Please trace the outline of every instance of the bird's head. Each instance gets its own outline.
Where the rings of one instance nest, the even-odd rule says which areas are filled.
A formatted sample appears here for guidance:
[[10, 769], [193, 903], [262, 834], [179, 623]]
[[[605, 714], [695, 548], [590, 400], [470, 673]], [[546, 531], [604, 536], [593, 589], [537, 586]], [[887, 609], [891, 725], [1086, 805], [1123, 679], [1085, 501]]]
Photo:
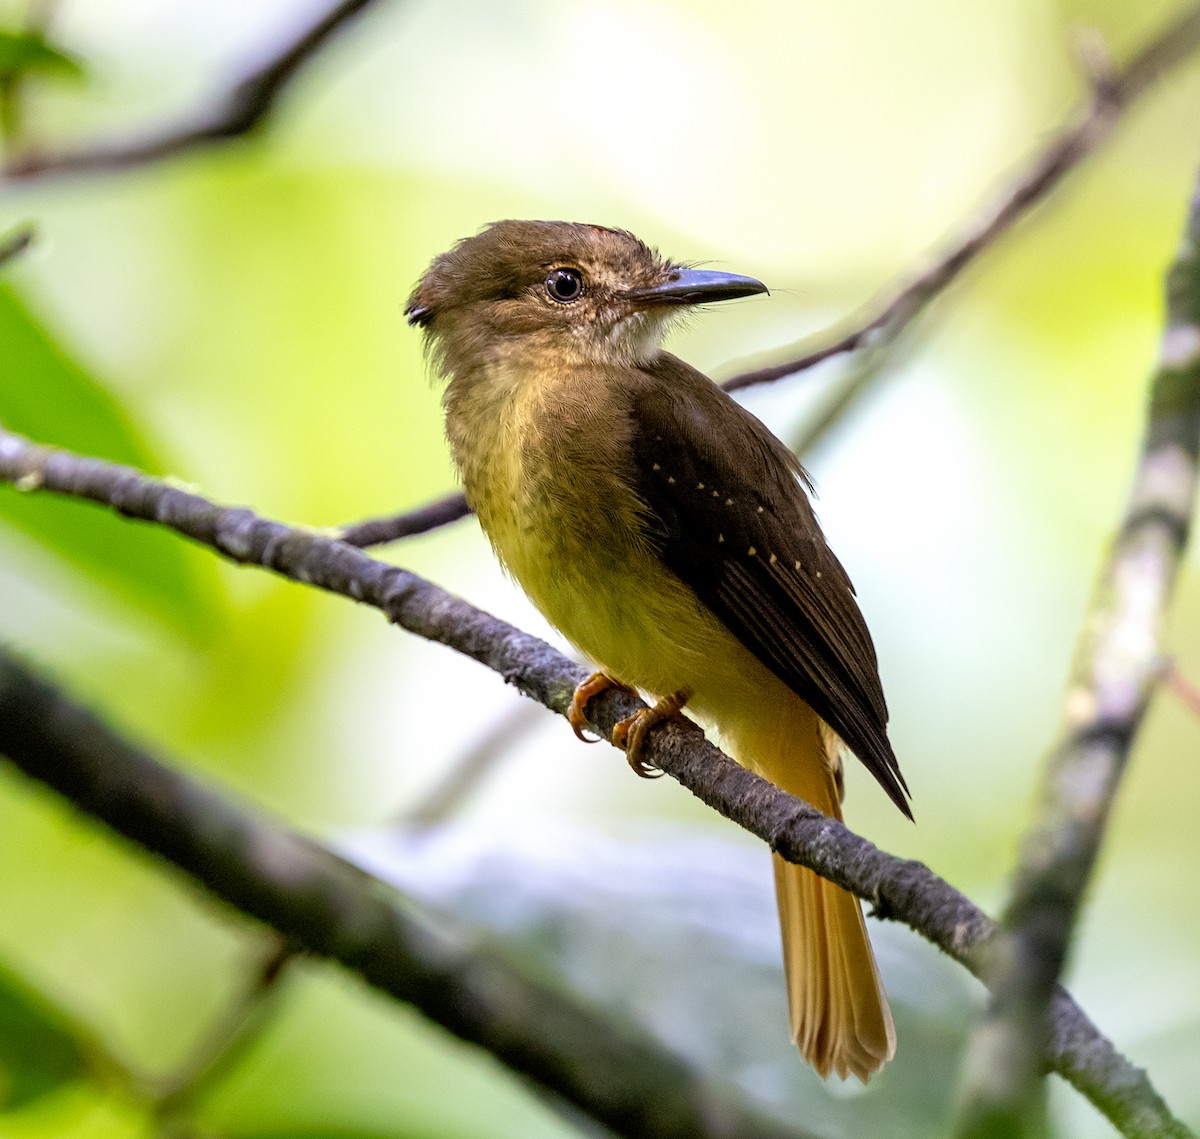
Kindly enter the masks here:
[[579, 223], [508, 220], [495, 223], [436, 258], [413, 291], [405, 310], [409, 323], [423, 328], [440, 372], [449, 373], [531, 350], [570, 362], [577, 360], [634, 364], [645, 362], [657, 352], [668, 321], [685, 307], [766, 292], [766, 287], [754, 278], [692, 268], [666, 259], [628, 232]]

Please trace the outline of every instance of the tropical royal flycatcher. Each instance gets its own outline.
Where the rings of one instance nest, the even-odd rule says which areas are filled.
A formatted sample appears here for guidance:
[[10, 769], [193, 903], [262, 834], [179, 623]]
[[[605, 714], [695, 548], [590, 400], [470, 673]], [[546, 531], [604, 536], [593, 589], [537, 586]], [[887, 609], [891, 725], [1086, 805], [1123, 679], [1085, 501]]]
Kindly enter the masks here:
[[[887, 713], [873, 645], [845, 571], [826, 543], [807, 496], [808, 480], [797, 459], [763, 424], [699, 372], [660, 347], [671, 318], [695, 305], [767, 292], [756, 279], [693, 268], [664, 259], [628, 232], [570, 222], [500, 221], [436, 258], [409, 298], [407, 319], [423, 329], [433, 365], [448, 382], [444, 396], [447, 434], [469, 501], [501, 562], [546, 617], [600, 670], [576, 691], [570, 719], [578, 734], [586, 723], [587, 700], [607, 686], [622, 685], [649, 693], [658, 703], [622, 724], [615, 736], [642, 775], [639, 747], [648, 727], [686, 707], [715, 728], [737, 761], [835, 818], [841, 818], [842, 743], [863, 762], [906, 816], [908, 792], [886, 733]], [[894, 1027], [857, 899], [820, 876], [774, 857], [792, 1037], [819, 1074], [868, 1078], [895, 1054]]]

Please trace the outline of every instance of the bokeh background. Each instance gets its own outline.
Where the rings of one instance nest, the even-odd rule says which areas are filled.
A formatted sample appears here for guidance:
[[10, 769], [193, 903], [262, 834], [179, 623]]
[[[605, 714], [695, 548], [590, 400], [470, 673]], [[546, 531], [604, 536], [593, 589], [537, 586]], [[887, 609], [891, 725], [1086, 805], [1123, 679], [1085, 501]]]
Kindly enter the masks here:
[[[556, 217], [625, 226], [670, 253], [762, 277], [773, 296], [717, 307], [672, 335], [671, 349], [718, 377], [830, 323], [912, 266], [990, 199], [1084, 93], [1072, 44], [1081, 24], [1099, 29], [1120, 58], [1156, 29], [1173, 4], [1116, 0], [750, 0], [737, 4], [675, 0], [399, 0], [382, 3], [308, 68], [263, 136], [123, 173], [2, 186], [0, 228], [35, 219], [41, 238], [0, 285], [0, 420], [17, 431], [174, 475], [214, 497], [297, 523], [329, 527], [418, 505], [453, 488], [435, 391], [400, 308], [433, 255], [497, 217]], [[669, 781], [639, 782], [610, 748], [582, 748], [553, 716], [513, 713], [517, 697], [492, 674], [353, 607], [87, 508], [0, 489], [0, 638], [164, 757], [393, 873], [413, 892], [488, 930], [517, 954], [639, 1017], [763, 1103], [833, 1135], [937, 1133], [950, 1111], [978, 986], [904, 929], [879, 929], [880, 959], [898, 1010], [900, 1057], [869, 1089], [823, 1087], [788, 1054], [765, 851]], [[860, 769], [849, 774], [848, 823], [891, 852], [921, 859], [992, 912], [1001, 904], [1093, 575], [1123, 501], [1162, 319], [1161, 287], [1200, 161], [1200, 74], [1191, 66], [1150, 95], [1048, 204], [982, 259], [808, 460], [827, 533], [854, 578], [876, 642], [918, 825], [905, 823]], [[139, 1072], [165, 1073], [186, 1062], [262, 950], [258, 931], [0, 765], [0, 963], [10, 979]], [[220, 1136], [568, 1137], [583, 1131], [492, 1062], [328, 965], [295, 968], [250, 1048], [202, 1097], [186, 1127]], [[1085, 1008], [1192, 1125], [1200, 1125], [1200, 923], [1196, 881], [1200, 722], [1167, 695], [1156, 702], [1123, 787], [1072, 959], [1068, 983]], [[61, 0], [51, 28], [85, 73], [29, 83], [26, 131], [47, 142], [132, 135], [189, 113], [319, 9], [307, 0]], [[139, 1097], [84, 1075], [9, 1098], [0, 1138], [145, 1136], [158, 1126]], [[384, 554], [530, 630], [555, 638], [497, 569], [471, 519]], [[782, 437], [794, 437], [846, 365], [837, 363], [744, 396]], [[419, 842], [401, 825], [474, 748], [496, 753], [491, 773]], [[1200, 678], [1200, 584], [1193, 555], [1182, 578], [1169, 640], [1183, 674]], [[1064, 1136], [1113, 1135], [1095, 1112], [1055, 1081], [1053, 1115]], [[8, 2], [0, 15], [16, 27], [25, 7]]]

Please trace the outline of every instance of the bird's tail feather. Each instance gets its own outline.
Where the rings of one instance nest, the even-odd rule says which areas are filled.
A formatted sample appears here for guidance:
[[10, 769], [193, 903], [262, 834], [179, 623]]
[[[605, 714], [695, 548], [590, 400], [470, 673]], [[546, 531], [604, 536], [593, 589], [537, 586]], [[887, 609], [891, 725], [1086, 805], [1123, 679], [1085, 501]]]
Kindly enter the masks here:
[[[852, 1074], [865, 1081], [895, 1055], [894, 1025], [870, 945], [859, 899], [809, 870], [774, 857], [777, 902], [780, 916], [792, 1038], [805, 1058], [823, 1078], [834, 1071], [843, 1079]], [[745, 765], [834, 818], [841, 819], [836, 738], [807, 706], [797, 704], [792, 714], [757, 718], [742, 730], [729, 733], [734, 753]]]

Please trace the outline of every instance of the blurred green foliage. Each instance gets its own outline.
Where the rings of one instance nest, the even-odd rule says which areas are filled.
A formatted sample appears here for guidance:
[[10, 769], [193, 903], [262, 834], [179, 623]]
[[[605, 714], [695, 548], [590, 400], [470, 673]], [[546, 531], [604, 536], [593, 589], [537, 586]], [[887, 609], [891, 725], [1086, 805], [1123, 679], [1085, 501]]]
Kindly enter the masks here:
[[36, 30], [15, 31], [7, 29], [0, 29], [0, 82], [10, 82], [14, 79], [33, 74], [47, 75], [62, 79], [81, 80], [85, 74], [84, 68], [78, 59], [51, 43], [44, 34]]
[[[400, 310], [413, 279], [450, 242], [504, 215], [565, 217], [624, 225], [680, 257], [703, 258], [768, 280], [774, 296], [708, 314], [676, 335], [671, 348], [716, 375], [832, 321], [912, 265], [992, 195], [1083, 94], [1069, 44], [1076, 24], [1097, 26], [1119, 52], [1131, 50], [1174, 6], [1049, 0], [686, 3], [682, 1], [417, 0], [381, 5], [315, 63], [260, 138], [122, 174], [5, 185], [0, 230], [32, 217], [43, 240], [5, 270], [0, 295], [0, 422], [40, 439], [182, 478], [215, 497], [308, 525], [334, 525], [419, 504], [451, 487], [437, 398]], [[1194, 65], [1156, 92], [1040, 213], [988, 254], [862, 406], [811, 456], [825, 528], [855, 580], [879, 647], [898, 751], [915, 794], [915, 829], [850, 771], [849, 823], [890, 851], [924, 860], [986, 906], [1000, 902], [1097, 557], [1122, 501], [1161, 319], [1161, 286], [1194, 178], [1200, 85]], [[511, 697], [491, 675], [337, 600], [242, 569], [98, 509], [0, 488], [0, 635], [147, 745], [327, 836], [392, 819], [486, 734]], [[12, 997], [20, 1031], [5, 1030], [8, 987], [0, 983], [0, 1067], [20, 1090], [0, 1118], [0, 1139], [126, 1139], [158, 1126], [143, 1097], [94, 1075], [81, 1083], [74, 1039], [101, 1038], [118, 1062], [151, 1081], [183, 1066], [237, 992], [257, 935], [36, 788], [0, 769], [0, 956], [39, 998]], [[218, 1136], [571, 1136], [581, 1130], [490, 1063], [330, 968], [302, 968], [251, 1051], [194, 1105], [199, 1132]], [[1193, 1124], [1200, 1124], [1200, 930], [1184, 869], [1196, 863], [1197, 724], [1167, 699], [1156, 706], [1122, 794], [1069, 979], [1082, 1004]], [[188, 115], [299, 18], [292, 3], [72, 0], [47, 33], [0, 36], [0, 74], [69, 56], [87, 69], [90, 85], [22, 84], [25, 143], [130, 137]], [[458, 819], [504, 851], [536, 822], [617, 833], [631, 820], [731, 836], [679, 788], [629, 779], [623, 763], [549, 723], [508, 743], [510, 756]], [[927, 947], [904, 941], [885, 959], [913, 1087], [821, 1088], [797, 1067], [785, 1092], [807, 1096], [832, 1136], [903, 1101], [939, 1120], [958, 1076], [950, 1057], [967, 1012], [925, 975]], [[535, 632], [547, 630], [497, 572], [471, 522], [386, 553]], [[835, 366], [745, 397], [785, 437], [837, 373]], [[1171, 639], [1183, 672], [1200, 677], [1200, 591], [1192, 558], [1182, 579]], [[1091, 1109], [1057, 1087], [1054, 1111], [1062, 1135], [1111, 1135]], [[760, 1070], [743, 1081], [767, 1101], [774, 1091]], [[10, 0], [0, 12], [18, 28], [25, 5]], [[786, 1051], [782, 1023], [760, 1027]]]
[[[0, 517], [30, 534], [58, 556], [195, 641], [210, 636], [221, 608], [214, 577], [206, 561], [198, 565], [176, 539], [149, 528], [133, 529], [110, 514], [78, 502], [24, 494], [8, 486], [0, 488]], [[116, 399], [59, 347], [13, 288], [0, 285], [0, 423], [39, 441], [160, 474], [164, 472]]]
[[43, 999], [33, 994], [16, 976], [0, 971], [0, 1108], [6, 1111], [17, 1110], [75, 1080], [82, 1078], [87, 1068], [84, 1055], [65, 1018]]

